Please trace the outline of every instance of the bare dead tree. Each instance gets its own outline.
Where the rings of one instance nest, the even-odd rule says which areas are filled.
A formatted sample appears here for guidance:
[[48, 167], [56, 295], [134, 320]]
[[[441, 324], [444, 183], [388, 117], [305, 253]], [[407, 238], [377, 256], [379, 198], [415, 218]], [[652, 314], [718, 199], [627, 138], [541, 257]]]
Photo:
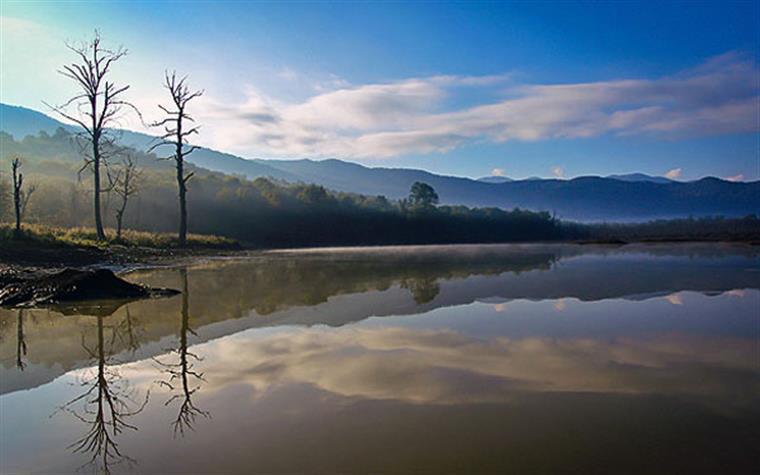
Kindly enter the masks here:
[[180, 218], [179, 223], [178, 239], [180, 247], [186, 245], [187, 233], [187, 206], [186, 201], [187, 183], [193, 175], [193, 173], [184, 174], [185, 158], [198, 148], [189, 144], [189, 137], [198, 133], [199, 127], [191, 125], [194, 121], [193, 117], [187, 113], [187, 106], [191, 100], [202, 95], [202, 90], [192, 91], [185, 82], [187, 77], [177, 78], [176, 71], [170, 74], [166, 71], [164, 87], [170, 92], [172, 103], [169, 107], [157, 105], [168, 117], [151, 124], [156, 127], [163, 127], [164, 131], [159, 141], [150, 148], [150, 152], [162, 146], [168, 145], [174, 148], [173, 156], [163, 158], [175, 160], [176, 177], [178, 188]]
[[93, 40], [80, 45], [66, 44], [67, 48], [77, 55], [77, 62], [66, 65], [58, 72], [76, 84], [80, 92], [63, 104], [49, 107], [62, 117], [79, 125], [84, 130], [77, 134], [84, 156], [84, 164], [80, 172], [90, 168], [93, 174], [93, 200], [95, 225], [98, 239], [105, 240], [105, 235], [101, 213], [101, 168], [107, 158], [107, 148], [115, 143], [114, 132], [111, 128], [116, 125], [125, 107], [139, 113], [135, 106], [123, 99], [123, 93], [129, 89], [130, 85], [118, 86], [109, 80], [112, 66], [127, 54], [127, 50], [121, 47], [113, 51], [102, 46], [100, 34], [96, 31]]
[[116, 240], [121, 239], [123, 218], [130, 197], [138, 193], [142, 174], [142, 170], [138, 168], [137, 164], [131, 155], [126, 155], [119, 164], [118, 166], [106, 168], [110, 187], [120, 200], [115, 212], [116, 222], [117, 226], [116, 231]]
[[14, 233], [17, 239], [21, 237], [21, 222], [28, 203], [31, 196], [37, 188], [33, 185], [29, 185], [26, 189], [23, 188], [24, 184], [24, 177], [20, 170], [22, 164], [20, 158], [16, 157], [11, 161], [12, 169], [13, 191], [13, 196], [15, 216], [15, 229]]

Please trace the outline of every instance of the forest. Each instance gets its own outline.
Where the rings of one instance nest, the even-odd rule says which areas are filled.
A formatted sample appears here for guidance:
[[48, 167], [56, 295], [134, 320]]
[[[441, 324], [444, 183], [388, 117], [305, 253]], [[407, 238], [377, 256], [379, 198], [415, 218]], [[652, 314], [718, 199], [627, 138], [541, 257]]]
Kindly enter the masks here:
[[[425, 185], [407, 200], [393, 201], [384, 197], [335, 192], [313, 184], [295, 184], [264, 178], [252, 180], [210, 171], [187, 164], [187, 171], [193, 174], [188, 183], [189, 230], [194, 233], [215, 234], [232, 238], [252, 246], [277, 247], [321, 245], [443, 243], [460, 242], [494, 242], [559, 239], [568, 236], [560, 222], [545, 212], [438, 205], [434, 190]], [[23, 222], [65, 227], [92, 226], [90, 183], [82, 169], [82, 160], [76, 137], [60, 128], [55, 134], [41, 133], [18, 140], [1, 131], [2, 161], [0, 215], [3, 221], [11, 221], [10, 159], [20, 156], [27, 186], [33, 189], [23, 209]], [[120, 146], [111, 154], [114, 158], [110, 167], [118, 168], [127, 156], [139, 172], [134, 184], [135, 193], [130, 196], [124, 211], [123, 224], [126, 228], [156, 232], [172, 232], [177, 228], [178, 220], [174, 165], [154, 154]], [[107, 186], [103, 188], [103, 218], [107, 227], [115, 227], [121, 201], [115, 189]]]

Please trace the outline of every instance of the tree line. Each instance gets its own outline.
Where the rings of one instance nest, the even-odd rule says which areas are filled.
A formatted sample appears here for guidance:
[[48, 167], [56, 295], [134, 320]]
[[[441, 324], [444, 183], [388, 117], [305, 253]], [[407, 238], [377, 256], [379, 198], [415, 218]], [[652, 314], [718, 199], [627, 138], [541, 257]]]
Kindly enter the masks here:
[[[249, 179], [210, 171], [185, 162], [184, 175], [192, 174], [192, 192], [187, 194], [189, 232], [223, 235], [256, 245], [275, 246], [449, 242], [498, 242], [508, 240], [554, 239], [560, 238], [560, 223], [547, 214], [518, 210], [507, 211], [496, 208], [473, 209], [462, 206], [439, 205], [436, 191], [424, 183], [415, 184], [408, 199], [395, 201], [382, 197], [332, 191], [313, 184], [283, 182], [268, 178]], [[26, 208], [26, 221], [64, 227], [93, 226], [94, 216], [87, 212], [91, 205], [91, 185], [77, 179], [81, 159], [76, 136], [60, 129], [52, 135], [44, 132], [18, 140], [0, 131], [0, 141], [6, 156], [24, 155], [24, 165], [29, 182], [36, 184], [36, 191]], [[179, 223], [176, 196], [176, 168], [173, 162], [159, 159], [155, 154], [124, 147], [119, 147], [131, 164], [128, 168], [110, 167], [110, 179], [119, 185], [102, 189], [103, 224], [117, 229], [121, 226], [146, 231], [168, 232], [176, 230]], [[131, 204], [125, 208], [123, 197], [128, 195]]]

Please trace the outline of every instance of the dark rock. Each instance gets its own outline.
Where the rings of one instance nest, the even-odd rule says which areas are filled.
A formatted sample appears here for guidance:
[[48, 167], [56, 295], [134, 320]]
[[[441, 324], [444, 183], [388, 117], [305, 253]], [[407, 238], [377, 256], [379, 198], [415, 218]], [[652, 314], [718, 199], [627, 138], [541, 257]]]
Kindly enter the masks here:
[[169, 289], [153, 289], [140, 285], [128, 282], [116, 276], [112, 271], [105, 269], [85, 270], [68, 268], [61, 271], [34, 276], [5, 285], [0, 292], [0, 306], [38, 305], [55, 304], [70, 302], [80, 302], [96, 300], [129, 300], [159, 296], [175, 295], [180, 292]]

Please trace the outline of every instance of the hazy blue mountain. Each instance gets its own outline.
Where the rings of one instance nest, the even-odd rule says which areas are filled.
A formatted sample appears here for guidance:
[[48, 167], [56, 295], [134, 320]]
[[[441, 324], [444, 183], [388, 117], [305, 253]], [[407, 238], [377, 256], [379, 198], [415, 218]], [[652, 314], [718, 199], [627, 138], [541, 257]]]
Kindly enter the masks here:
[[648, 175], [641, 173], [631, 173], [629, 174], [624, 174], [608, 175], [606, 178], [614, 179], [623, 181], [634, 182], [648, 182], [659, 183], [664, 184], [674, 182], [666, 177]]
[[[556, 212], [559, 217], [582, 220], [641, 220], [673, 217], [714, 215], [741, 216], [754, 213], [760, 215], [760, 182], [734, 183], [714, 178], [706, 178], [691, 182], [678, 182], [642, 174], [616, 175], [609, 177], [583, 177], [567, 180], [533, 178], [496, 183], [459, 177], [438, 175], [421, 170], [393, 168], [374, 168], [334, 159], [322, 160], [292, 160], [248, 159], [204, 148], [191, 155], [189, 161], [204, 168], [225, 173], [245, 176], [249, 178], [270, 177], [293, 182], [317, 183], [333, 190], [385, 196], [392, 199], [404, 198], [415, 181], [426, 182], [435, 188], [444, 204], [475, 206], [492, 206], [510, 209], [515, 207]], [[43, 114], [25, 108], [0, 105], [0, 129], [18, 138], [41, 131], [52, 133], [59, 127], [75, 130]], [[156, 139], [146, 134], [124, 131], [120, 139], [126, 144], [145, 150]]]
[[[230, 174], [242, 175], [248, 177], [271, 177], [294, 182], [301, 181], [300, 177], [294, 176], [284, 171], [273, 168], [264, 163], [247, 160], [237, 156], [204, 148], [200, 148], [193, 153], [191, 162], [201, 167]], [[0, 104], [0, 129], [14, 136], [17, 140], [29, 135], [35, 135], [42, 131], [52, 134], [61, 127], [68, 131], [73, 132], [77, 131], [78, 127], [65, 124], [42, 113], [27, 108]], [[156, 138], [146, 134], [125, 130], [119, 130], [118, 135], [122, 144], [142, 150], [146, 150], [156, 142]], [[157, 149], [156, 154], [161, 156], [163, 151]], [[166, 150], [167, 155], [171, 152]]]
[[477, 180], [478, 181], [486, 183], [497, 184], [514, 181], [514, 180], [508, 177], [498, 176], [489, 176], [485, 177], [482, 177]]
[[0, 104], [0, 130], [4, 131], [12, 135], [17, 139], [21, 139], [28, 135], [37, 135], [41, 130], [53, 134], [57, 128], [61, 127], [74, 132], [75, 127], [64, 124], [42, 113], [22, 107]]

